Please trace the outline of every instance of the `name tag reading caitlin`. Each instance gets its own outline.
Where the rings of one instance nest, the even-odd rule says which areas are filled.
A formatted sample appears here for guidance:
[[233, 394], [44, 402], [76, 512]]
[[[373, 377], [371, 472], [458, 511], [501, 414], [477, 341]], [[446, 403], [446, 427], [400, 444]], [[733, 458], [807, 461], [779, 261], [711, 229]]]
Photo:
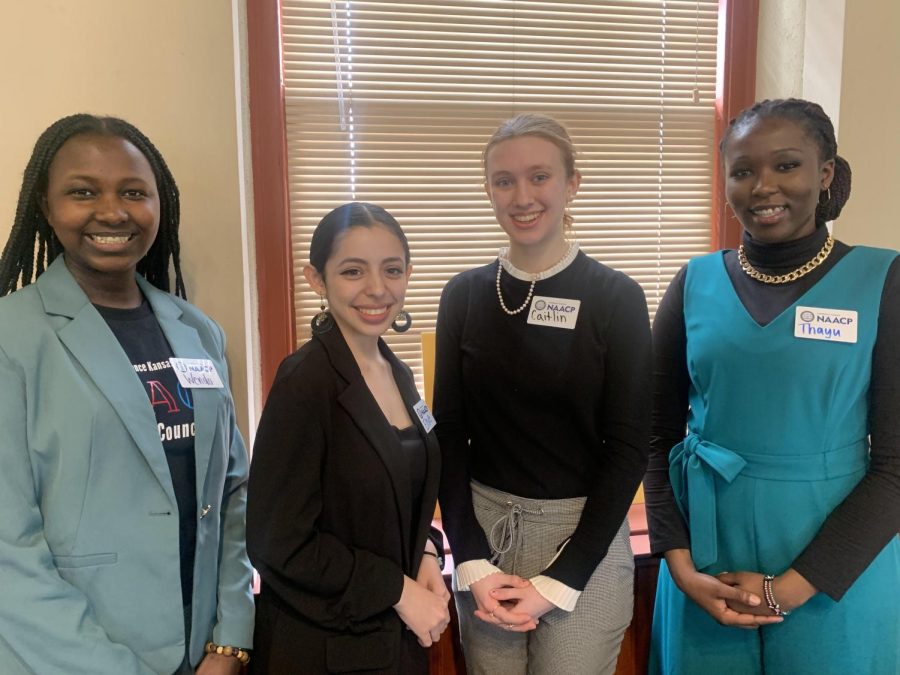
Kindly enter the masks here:
[[535, 296], [532, 300], [528, 313], [527, 324], [569, 329], [574, 329], [576, 325], [580, 306], [580, 300], [565, 299], [542, 296]]

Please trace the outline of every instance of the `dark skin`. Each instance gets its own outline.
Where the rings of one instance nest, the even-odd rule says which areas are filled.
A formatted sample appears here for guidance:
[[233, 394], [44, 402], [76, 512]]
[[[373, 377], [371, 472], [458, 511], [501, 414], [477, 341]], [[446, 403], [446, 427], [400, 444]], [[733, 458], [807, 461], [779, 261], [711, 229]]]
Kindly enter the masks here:
[[[57, 152], [49, 168], [47, 190], [41, 202], [42, 211], [63, 247], [66, 266], [91, 302], [107, 307], [134, 308], [141, 304], [142, 296], [135, 280], [136, 264], [144, 257], [156, 238], [159, 229], [160, 207], [155, 177], [148, 161], [134, 145], [120, 137], [89, 135], [72, 136]], [[195, 671], [197, 675], [239, 675], [241, 664], [235, 657], [215, 654], [205, 656]]]
[[141, 297], [135, 278], [136, 266], [153, 244], [159, 230], [160, 206], [155, 177], [148, 161], [134, 145], [120, 137], [89, 135], [73, 136], [59, 149], [49, 167], [47, 189], [41, 204], [45, 216], [64, 249], [66, 265], [92, 303], [110, 307], [133, 308], [140, 305]]
[[[815, 213], [820, 193], [829, 187], [834, 176], [834, 159], [822, 160], [817, 145], [803, 126], [791, 120], [768, 118], [749, 122], [733, 132], [723, 151], [726, 180], [726, 198], [748, 234], [755, 239], [769, 243], [789, 242], [806, 236], [816, 230]], [[666, 552], [666, 560], [673, 578], [679, 588], [721, 624], [751, 629], [782, 621], [764, 602], [763, 574], [755, 571], [724, 572], [714, 577], [696, 571], [689, 549], [675, 549]], [[790, 611], [804, 604], [819, 591], [792, 567], [773, 580], [772, 591], [782, 610]]]

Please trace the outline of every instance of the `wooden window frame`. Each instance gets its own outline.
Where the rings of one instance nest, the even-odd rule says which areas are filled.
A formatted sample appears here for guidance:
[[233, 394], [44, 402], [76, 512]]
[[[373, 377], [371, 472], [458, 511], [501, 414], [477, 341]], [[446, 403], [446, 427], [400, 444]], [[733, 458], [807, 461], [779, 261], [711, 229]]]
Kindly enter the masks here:
[[[261, 389], [263, 398], [267, 396], [280, 361], [296, 348], [290, 232], [290, 199], [288, 188], [285, 106], [281, 49], [281, 0], [248, 0], [247, 13], [250, 125], [252, 152], [254, 209]], [[759, 0], [719, 0], [719, 52], [717, 69], [715, 134], [714, 143], [717, 148], [729, 121], [755, 100], [756, 52]], [[713, 249], [737, 247], [742, 227], [725, 204], [723, 173], [720, 156], [716, 152], [712, 190], [711, 245]]]

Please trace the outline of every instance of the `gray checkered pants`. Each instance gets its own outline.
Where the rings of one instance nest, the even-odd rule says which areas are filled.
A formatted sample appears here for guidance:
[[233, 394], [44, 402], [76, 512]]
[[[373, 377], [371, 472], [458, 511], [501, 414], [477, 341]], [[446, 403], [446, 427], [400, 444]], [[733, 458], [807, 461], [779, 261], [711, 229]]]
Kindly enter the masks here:
[[[476, 606], [472, 593], [455, 591], [463, 647], [469, 675], [602, 675], [614, 673], [622, 639], [632, 617], [634, 564], [626, 518], [611, 544], [608, 553], [593, 573], [572, 612], [554, 609], [543, 616], [536, 630], [526, 633], [506, 632], [473, 616]], [[495, 553], [494, 563], [505, 572], [529, 578], [541, 573], [555, 556], [558, 545], [571, 535], [578, 523], [585, 499], [531, 500], [498, 491], [473, 481], [472, 489], [475, 514]]]

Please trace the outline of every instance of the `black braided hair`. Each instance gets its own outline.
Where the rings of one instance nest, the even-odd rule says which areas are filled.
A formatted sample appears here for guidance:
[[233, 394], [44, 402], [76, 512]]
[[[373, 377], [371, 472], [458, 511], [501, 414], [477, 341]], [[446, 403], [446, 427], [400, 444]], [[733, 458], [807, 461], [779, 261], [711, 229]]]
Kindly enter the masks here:
[[137, 271], [156, 287], [169, 293], [169, 261], [171, 257], [175, 275], [175, 294], [186, 299], [186, 292], [180, 268], [180, 247], [178, 233], [180, 214], [180, 200], [177, 185], [160, 152], [142, 132], [124, 120], [112, 117], [99, 117], [88, 114], [76, 114], [57, 120], [39, 136], [25, 170], [11, 233], [0, 257], [0, 297], [15, 291], [20, 281], [23, 287], [37, 279], [63, 250], [42, 211], [41, 203], [47, 191], [49, 168], [56, 154], [65, 142], [76, 135], [94, 135], [118, 137], [130, 142], [146, 157], [155, 177], [160, 204], [160, 221], [158, 234], [146, 255], [137, 263]]
[[760, 101], [742, 111], [736, 118], [731, 121], [720, 143], [720, 151], [724, 151], [726, 144], [735, 130], [741, 129], [758, 120], [775, 118], [786, 119], [796, 122], [803, 126], [812, 140], [817, 144], [821, 161], [833, 159], [835, 163], [833, 178], [828, 191], [822, 191], [815, 216], [817, 224], [836, 219], [849, 198], [851, 189], [851, 170], [848, 162], [837, 154], [837, 146], [833, 124], [820, 105], [803, 99], [789, 98]]

